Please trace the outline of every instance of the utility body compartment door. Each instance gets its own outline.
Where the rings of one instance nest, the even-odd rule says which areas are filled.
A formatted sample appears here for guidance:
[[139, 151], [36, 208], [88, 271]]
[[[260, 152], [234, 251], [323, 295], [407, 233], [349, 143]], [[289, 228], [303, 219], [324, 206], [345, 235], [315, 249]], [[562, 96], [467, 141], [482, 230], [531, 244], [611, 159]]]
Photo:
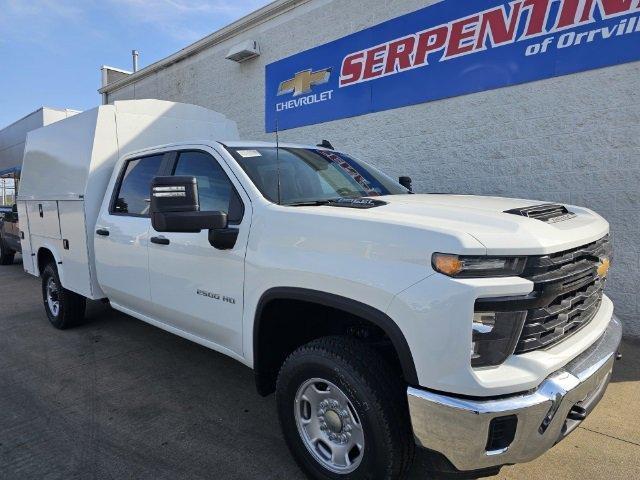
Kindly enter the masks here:
[[[61, 250], [61, 238], [58, 208], [58, 202], [54, 200], [45, 201], [43, 200], [29, 200], [24, 202], [26, 206], [26, 214], [20, 217], [27, 219], [27, 225], [23, 226], [26, 241], [22, 242], [23, 254], [23, 259], [29, 256], [32, 261], [26, 261], [24, 265], [25, 270], [37, 276], [43, 273], [38, 271], [38, 267], [36, 258], [38, 253], [41, 248], [45, 248], [51, 250], [57, 260], [60, 260], [59, 254]], [[60, 279], [63, 285], [66, 286], [63, 269], [60, 272]]]
[[87, 245], [87, 234], [85, 226], [84, 201], [58, 201], [58, 208], [62, 238], [62, 248], [61, 252], [65, 279], [65, 288], [89, 298], [93, 297], [91, 276]]
[[30, 233], [33, 236], [37, 236], [52, 239], [61, 239], [58, 208], [58, 201], [33, 201], [31, 200], [26, 202], [29, 221]]

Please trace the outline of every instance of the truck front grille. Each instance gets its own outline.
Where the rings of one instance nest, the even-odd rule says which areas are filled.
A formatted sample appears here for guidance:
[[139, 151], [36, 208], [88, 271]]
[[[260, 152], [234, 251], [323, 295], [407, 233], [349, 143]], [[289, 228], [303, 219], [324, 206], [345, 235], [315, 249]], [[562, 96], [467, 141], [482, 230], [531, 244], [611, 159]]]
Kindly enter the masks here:
[[604, 258], [611, 260], [611, 247], [608, 235], [599, 240], [581, 247], [553, 254], [529, 258], [524, 277], [534, 282], [534, 291], [529, 297], [527, 304], [527, 315], [522, 333], [516, 347], [516, 354], [552, 346], [574, 334], [589, 323], [593, 319], [601, 305], [606, 278], [599, 275], [598, 270]]

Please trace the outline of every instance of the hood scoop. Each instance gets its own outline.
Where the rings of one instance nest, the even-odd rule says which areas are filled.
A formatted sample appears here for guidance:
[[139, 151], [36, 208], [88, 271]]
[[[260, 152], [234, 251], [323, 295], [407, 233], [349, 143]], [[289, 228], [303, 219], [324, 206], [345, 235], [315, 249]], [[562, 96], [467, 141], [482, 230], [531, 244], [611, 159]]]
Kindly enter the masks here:
[[557, 204], [543, 204], [534, 206], [513, 209], [505, 211], [504, 213], [512, 214], [521, 216], [542, 221], [546, 223], [556, 223], [572, 219], [577, 215], [568, 210], [565, 206]]

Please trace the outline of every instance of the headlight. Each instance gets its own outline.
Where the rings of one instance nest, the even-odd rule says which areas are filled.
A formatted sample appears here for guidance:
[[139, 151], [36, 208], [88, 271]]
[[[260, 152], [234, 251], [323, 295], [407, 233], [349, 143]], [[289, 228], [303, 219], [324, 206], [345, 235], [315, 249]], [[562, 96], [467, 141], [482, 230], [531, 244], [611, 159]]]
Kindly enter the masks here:
[[471, 353], [471, 363], [473, 367], [494, 366], [501, 364], [514, 352], [522, 330], [527, 315], [527, 311], [505, 312], [487, 312], [475, 311], [473, 321], [473, 329]]
[[524, 270], [526, 262], [526, 257], [502, 257], [480, 256], [466, 256], [438, 253], [434, 253], [432, 257], [432, 267], [438, 272], [451, 277], [462, 278], [495, 277], [517, 276], [521, 274]]

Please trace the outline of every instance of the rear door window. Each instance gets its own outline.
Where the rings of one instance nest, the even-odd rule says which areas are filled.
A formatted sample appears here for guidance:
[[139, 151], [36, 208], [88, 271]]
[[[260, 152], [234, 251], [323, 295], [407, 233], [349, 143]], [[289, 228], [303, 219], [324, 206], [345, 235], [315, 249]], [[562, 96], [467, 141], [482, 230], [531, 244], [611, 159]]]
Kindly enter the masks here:
[[150, 205], [150, 191], [153, 178], [158, 175], [161, 169], [164, 157], [161, 153], [160, 155], [145, 157], [129, 161], [122, 177], [120, 183], [112, 208], [112, 213], [134, 216], [148, 216]]

